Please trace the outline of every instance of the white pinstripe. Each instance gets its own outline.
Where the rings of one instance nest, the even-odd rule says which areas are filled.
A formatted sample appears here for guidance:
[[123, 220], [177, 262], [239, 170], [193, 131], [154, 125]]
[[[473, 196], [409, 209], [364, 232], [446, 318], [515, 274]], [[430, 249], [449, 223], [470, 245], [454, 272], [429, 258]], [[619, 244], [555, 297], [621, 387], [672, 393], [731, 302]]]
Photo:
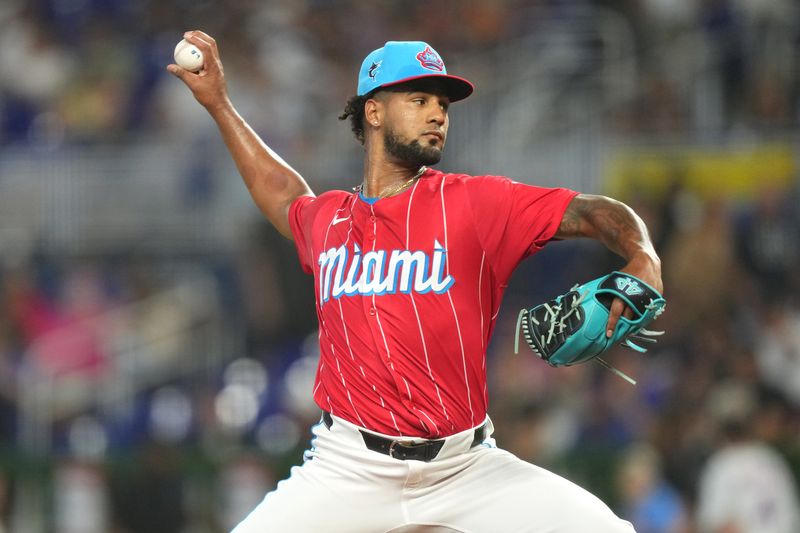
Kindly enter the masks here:
[[412, 395], [411, 392], [407, 379], [403, 376], [400, 377], [402, 378], [407, 390], [408, 398], [411, 402], [412, 399]]
[[[343, 374], [341, 370], [339, 358], [336, 354], [335, 348], [333, 342], [328, 338], [326, 333], [326, 338], [330, 344], [332, 354], [336, 363], [337, 371], [340, 377], [342, 384], [347, 395], [349, 401], [354, 412], [363, 425], [363, 421], [352, 400], [350, 392]], [[323, 330], [327, 331], [324, 320], [320, 317], [321, 324]], [[330, 399], [329, 404], [330, 406]]]
[[[359, 422], [362, 426], [362, 427], [366, 427], [359, 413], [352, 400], [350, 392], [348, 388], [343, 374], [341, 370], [340, 365], [338, 358], [336, 358], [337, 370], [341, 378], [342, 384], [346, 391], [349, 402], [355, 413], [358, 418]], [[333, 343], [331, 343], [331, 350], [335, 358], [335, 349]]]
[[[438, 436], [440, 433], [438, 426], [433, 420], [424, 410], [420, 409], [418, 409], [420, 413], [421, 413], [433, 424], [434, 430], [434, 436]], [[421, 419], [420, 420], [426, 428], [430, 431], [427, 424]]]
[[[380, 315], [375, 304], [376, 302], [374, 293], [371, 299], [372, 307], [375, 311], [375, 316], [384, 344], [388, 362], [392, 370], [395, 370], [392, 362], [389, 348], [385, 333], [380, 320]], [[370, 205], [370, 212], [373, 219], [373, 236], [372, 251], [376, 250], [377, 236], [377, 231], [376, 233], [377, 225], [376, 220], [374, 220], [374, 209]], [[394, 414], [390, 409], [389, 411], [396, 430], [400, 434], [402, 433], [397, 424]]]
[[[478, 297], [481, 322], [481, 344], [485, 354], [484, 318], [484, 310], [482, 304], [482, 280], [486, 254], [485, 249], [482, 254], [481, 263], [479, 274], [478, 287]], [[483, 395], [484, 399], [484, 404], [488, 406], [488, 380], [484, 379]], [[486, 368], [486, 359], [485, 355], [482, 359], [482, 369], [485, 374]]]
[[[424, 353], [427, 368], [431, 381], [434, 385], [442, 410], [446, 420], [450, 420], [442, 398], [440, 389], [432, 372], [429, 359], [427, 344], [421, 324], [420, 316], [416, 304], [414, 297], [414, 291], [409, 293], [417, 322]], [[410, 250], [410, 220], [411, 206], [416, 189], [420, 181], [418, 180], [414, 185], [411, 191], [407, 210], [406, 229], [406, 239], [405, 248]], [[437, 436], [439, 433], [438, 425], [434, 423]]]
[[[462, 363], [464, 370], [464, 377], [467, 390], [467, 396], [470, 410], [472, 426], [475, 426], [475, 417], [471, 399], [471, 393], [467, 373], [466, 357], [463, 339], [457, 313], [454, 304], [452, 296], [452, 291], [447, 291], [448, 298], [452, 309], [461, 350], [462, 359]], [[440, 191], [444, 232], [444, 248], [448, 251], [448, 240], [447, 221], [443, 189], [445, 180], [441, 180]], [[447, 274], [450, 275], [449, 259], [450, 254], [446, 253], [446, 264]]]
[[373, 390], [378, 394], [379, 399], [381, 403], [381, 406], [385, 408], [385, 402], [380, 394], [378, 393], [376, 388], [375, 385], [372, 385]]
[[[480, 269], [479, 273], [478, 288], [478, 297], [480, 313], [481, 323], [481, 338], [482, 348], [485, 348], [484, 325], [484, 317], [482, 303], [482, 282], [483, 270], [485, 262], [485, 250], [482, 255]], [[484, 369], [485, 367], [485, 357], [484, 359]]]
[[[327, 249], [327, 241], [330, 230], [333, 226], [333, 221], [337, 216], [344, 208], [338, 208], [335, 213], [333, 217], [329, 223], [323, 240], [323, 250]], [[320, 270], [319, 279], [319, 288], [318, 307], [321, 307], [321, 303], [323, 302], [323, 284], [322, 273]]]
[[[322, 384], [322, 380], [320, 379], [317, 383], [317, 384], [312, 393], [312, 396], [315, 396], [317, 391], [321, 385]], [[323, 371], [325, 366], [323, 361], [320, 365], [320, 375]]]
[[[345, 337], [351, 359], [355, 362], [355, 360], [351, 344], [349, 340], [348, 328], [344, 317], [342, 305], [342, 299], [337, 300], [340, 313], [340, 316]], [[347, 236], [344, 245], [347, 246], [353, 229], [352, 213], [352, 209], [355, 198], [354, 196], [350, 206], [351, 212]], [[364, 371], [363, 366], [359, 363], [359, 368], [363, 377], [366, 379], [366, 375]], [[374, 384], [373, 389], [375, 390]]]
[[[355, 361], [354, 355], [352, 349], [350, 342], [346, 324], [344, 318], [342, 305], [341, 300], [338, 300], [338, 305], [342, 322], [343, 330], [345, 335], [345, 339], [348, 347], [351, 360]], [[363, 367], [360, 363], [358, 364], [362, 377], [366, 378], [366, 375], [364, 371]]]
[[[361, 425], [366, 427], [361, 416], [352, 399], [350, 392], [343, 374], [341, 370], [340, 363], [333, 343], [327, 335], [327, 330], [324, 319], [322, 318], [323, 314], [320, 311], [320, 323], [331, 348], [331, 353], [334, 358], [341, 381], [348, 398], [350, 404]], [[327, 241], [333, 221], [344, 208], [337, 209], [326, 230], [325, 236], [323, 240], [323, 249], [327, 249]], [[350, 351], [351, 358], [355, 361], [347, 334], [347, 330], [345, 325], [345, 334], [346, 342]], [[339, 301], [340, 316], [344, 325], [343, 312], [341, 306], [341, 301]], [[348, 230], [347, 243], [352, 227], [352, 213], [351, 215], [350, 226]], [[322, 290], [322, 281], [320, 278], [320, 290]], [[330, 406], [330, 400], [328, 397], [328, 405]], [[362, 374], [365, 374], [361, 368]], [[323, 300], [320, 298], [320, 302]]]
[[[337, 300], [341, 320], [347, 346], [348, 346], [349, 353], [352, 361], [355, 362], [354, 356], [349, 338], [348, 330], [346, 322], [344, 316], [342, 304], [342, 299]], [[352, 222], [352, 214], [351, 214], [349, 227], [346, 240], [344, 244], [345, 248], [349, 242], [350, 236], [352, 232], [353, 227]], [[361, 364], [358, 364], [362, 377], [366, 378], [365, 373]]]

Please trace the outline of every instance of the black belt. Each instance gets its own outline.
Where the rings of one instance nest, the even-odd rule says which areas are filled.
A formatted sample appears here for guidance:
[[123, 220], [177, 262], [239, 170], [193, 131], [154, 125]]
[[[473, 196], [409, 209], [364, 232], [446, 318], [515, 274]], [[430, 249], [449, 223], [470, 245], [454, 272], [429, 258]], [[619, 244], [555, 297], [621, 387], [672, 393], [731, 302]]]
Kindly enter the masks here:
[[[416, 444], [406, 440], [395, 440], [382, 437], [359, 429], [366, 446], [369, 450], [384, 454], [396, 459], [405, 460], [416, 460], [429, 462], [435, 458], [443, 446], [446, 439], [427, 440]], [[485, 440], [486, 422], [475, 430], [471, 447], [477, 446]], [[330, 429], [334, 423], [330, 413], [323, 411], [322, 419], [326, 427]]]

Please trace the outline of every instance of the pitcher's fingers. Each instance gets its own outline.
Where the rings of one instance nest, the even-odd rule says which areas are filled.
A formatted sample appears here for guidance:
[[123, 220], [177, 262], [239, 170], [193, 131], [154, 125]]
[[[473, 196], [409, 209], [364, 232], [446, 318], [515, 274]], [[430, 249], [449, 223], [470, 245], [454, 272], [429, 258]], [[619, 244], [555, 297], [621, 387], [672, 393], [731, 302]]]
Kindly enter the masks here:
[[[631, 320], [634, 316], [634, 311], [629, 307], [619, 298], [615, 298], [612, 304], [609, 315], [609, 320], [607, 324], [607, 329], [606, 336], [611, 338], [620, 317], [621, 316]], [[615, 306], [622, 306], [622, 311], [620, 314]]]
[[196, 47], [203, 56], [203, 60], [202, 67], [195, 74], [199, 77], [205, 77], [210, 73], [215, 74], [222, 71], [218, 58], [208, 42], [190, 32], [186, 32], [184, 35], [184, 39]]
[[206, 42], [208, 43], [212, 50], [216, 53], [218, 50], [217, 43], [215, 39], [206, 33], [201, 30], [193, 30], [193, 33], [198, 36]]
[[184, 34], [184, 39], [193, 44], [203, 53], [205, 57], [216, 57], [217, 53], [215, 44], [213, 46], [209, 36], [198, 30], [192, 30]]
[[615, 298], [611, 305], [609, 317], [606, 328], [606, 337], [609, 338], [612, 336], [620, 317], [625, 309], [625, 305], [623, 301], [619, 298]]

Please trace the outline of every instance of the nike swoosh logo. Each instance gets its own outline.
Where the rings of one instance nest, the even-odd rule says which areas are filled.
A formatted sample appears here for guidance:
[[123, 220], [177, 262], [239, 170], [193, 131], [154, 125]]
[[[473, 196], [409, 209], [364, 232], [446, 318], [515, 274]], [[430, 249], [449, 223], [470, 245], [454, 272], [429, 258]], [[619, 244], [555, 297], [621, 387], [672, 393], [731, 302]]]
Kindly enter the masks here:
[[350, 216], [341, 218], [335, 217], [332, 222], [332, 225], [335, 225], [339, 223], [344, 221], [349, 220]]

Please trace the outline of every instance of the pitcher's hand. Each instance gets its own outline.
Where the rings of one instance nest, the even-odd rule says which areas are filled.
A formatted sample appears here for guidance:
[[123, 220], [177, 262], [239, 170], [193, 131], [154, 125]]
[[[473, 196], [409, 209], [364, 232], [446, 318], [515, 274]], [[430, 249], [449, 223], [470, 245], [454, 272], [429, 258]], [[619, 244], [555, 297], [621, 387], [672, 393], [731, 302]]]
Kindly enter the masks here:
[[198, 48], [203, 53], [204, 61], [202, 69], [195, 74], [182, 68], [176, 64], [171, 64], [166, 67], [168, 71], [183, 81], [189, 88], [198, 102], [210, 111], [216, 107], [230, 105], [223, 68], [216, 42], [211, 36], [199, 30], [185, 32], [184, 38]]
[[[663, 294], [663, 285], [660, 260], [652, 257], [646, 254], [642, 254], [633, 258], [621, 271], [637, 277], [658, 291]], [[612, 304], [606, 330], [606, 335], [609, 339], [613, 334], [620, 317], [624, 316], [629, 319], [633, 317], [633, 313], [620, 298], [615, 298]]]

